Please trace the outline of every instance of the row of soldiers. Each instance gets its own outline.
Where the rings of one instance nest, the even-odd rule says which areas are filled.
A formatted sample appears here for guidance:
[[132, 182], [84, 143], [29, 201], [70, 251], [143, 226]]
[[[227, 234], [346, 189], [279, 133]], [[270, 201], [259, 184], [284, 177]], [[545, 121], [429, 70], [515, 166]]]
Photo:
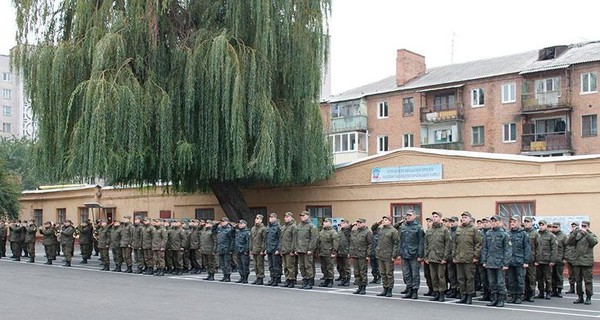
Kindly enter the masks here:
[[[250, 231], [245, 220], [233, 225], [226, 217], [216, 221], [191, 220], [184, 228], [181, 222], [158, 219], [135, 218], [132, 224], [129, 216], [110, 224], [101, 220], [94, 231], [89, 221], [75, 228], [67, 220], [60, 230], [47, 221], [42, 228], [30, 228], [43, 234], [48, 264], [53, 262], [58, 235], [65, 254], [65, 265], [70, 266], [73, 249], [74, 235], [78, 234], [84, 264], [90, 258], [92, 244], [96, 239], [100, 253], [103, 270], [109, 270], [111, 249], [116, 271], [122, 271], [122, 263], [126, 266], [125, 272], [132, 273], [134, 262], [137, 266], [137, 273], [160, 275], [167, 273], [180, 274], [187, 269], [185, 261], [189, 261], [192, 274], [204, 269], [209, 273], [205, 280], [213, 280], [218, 264], [224, 273], [221, 281], [230, 282], [232, 260], [236, 260], [240, 276], [239, 283], [248, 283], [250, 258], [255, 261], [256, 280], [252, 284], [264, 284], [266, 260], [271, 280], [266, 285], [295, 287], [298, 273], [302, 276], [302, 289], [310, 289], [314, 286], [315, 268], [315, 255], [319, 257], [323, 274], [320, 287], [332, 287], [334, 283], [334, 266], [337, 265], [339, 286], [348, 286], [350, 281], [350, 262], [353, 262], [355, 283], [358, 287], [354, 294], [366, 294], [367, 270], [370, 261], [376, 280], [381, 279], [383, 290], [379, 295], [390, 297], [394, 286], [394, 263], [398, 257], [402, 258], [403, 279], [406, 285], [403, 298], [417, 299], [420, 285], [420, 269], [423, 264], [428, 288], [433, 301], [445, 301], [445, 297], [460, 298], [459, 303], [472, 303], [478, 279], [483, 287], [483, 300], [490, 300], [489, 306], [503, 306], [507, 295], [506, 282], [511, 303], [519, 303], [523, 300], [533, 301], [536, 283], [539, 289], [538, 298], [548, 299], [552, 296], [562, 296], [562, 268], [565, 262], [568, 266], [572, 293], [576, 282], [578, 298], [575, 303], [591, 304], [592, 284], [593, 248], [597, 242], [596, 237], [589, 229], [589, 220], [573, 226], [569, 237], [561, 232], [559, 224], [548, 225], [545, 221], [539, 221], [539, 231], [534, 229], [532, 218], [524, 217], [522, 226], [520, 216], [510, 217], [508, 231], [498, 216], [475, 221], [467, 211], [460, 217], [442, 218], [442, 213], [434, 212], [426, 219], [428, 227], [425, 232], [417, 220], [414, 210], [406, 211], [406, 219], [394, 226], [386, 215], [369, 229], [362, 217], [353, 223], [342, 219], [338, 232], [332, 228], [331, 219], [325, 219], [320, 231], [313, 225], [308, 212], [300, 212], [300, 222], [296, 223], [291, 212], [286, 213], [281, 225], [276, 213], [271, 213], [266, 224], [262, 215], [257, 215]], [[583, 296], [581, 281], [585, 282], [585, 302]]]

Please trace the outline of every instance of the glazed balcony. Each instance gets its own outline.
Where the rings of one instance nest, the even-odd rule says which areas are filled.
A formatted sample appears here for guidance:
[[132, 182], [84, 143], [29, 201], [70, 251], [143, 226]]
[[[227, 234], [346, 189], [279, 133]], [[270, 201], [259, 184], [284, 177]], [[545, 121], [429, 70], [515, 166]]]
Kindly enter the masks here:
[[337, 117], [331, 119], [330, 133], [335, 133], [351, 131], [367, 131], [367, 116], [363, 115], [357, 115], [355, 116]]

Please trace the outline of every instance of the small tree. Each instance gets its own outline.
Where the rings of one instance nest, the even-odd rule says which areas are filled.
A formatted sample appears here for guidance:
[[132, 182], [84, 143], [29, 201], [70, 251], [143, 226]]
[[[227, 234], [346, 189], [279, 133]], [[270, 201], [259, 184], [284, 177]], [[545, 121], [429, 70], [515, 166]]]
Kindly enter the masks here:
[[[17, 39], [20, 44], [15, 52], [16, 64], [24, 71], [26, 87], [38, 125], [39, 139], [35, 153], [41, 169], [58, 179], [103, 177], [115, 184], [151, 184], [161, 182], [172, 182], [176, 190], [190, 191], [211, 189], [230, 218], [252, 221], [240, 188], [257, 184], [278, 185], [309, 183], [327, 178], [333, 172], [329, 148], [324, 138], [322, 121], [318, 109], [318, 100], [325, 49], [326, 20], [330, 7], [330, 0], [100, 0], [85, 1], [64, 0], [12, 0], [17, 9]], [[34, 46], [24, 45], [34, 38]]]
[[20, 205], [19, 201], [20, 191], [20, 187], [16, 180], [16, 178], [8, 173], [2, 158], [0, 158], [0, 217], [6, 217], [12, 219], [18, 218], [20, 211]]

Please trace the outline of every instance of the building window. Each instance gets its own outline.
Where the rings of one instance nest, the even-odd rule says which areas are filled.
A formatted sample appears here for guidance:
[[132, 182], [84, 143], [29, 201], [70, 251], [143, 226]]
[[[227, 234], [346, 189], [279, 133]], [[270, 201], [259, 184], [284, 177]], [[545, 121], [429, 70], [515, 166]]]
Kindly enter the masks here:
[[597, 92], [597, 74], [596, 72], [593, 72], [589, 73], [585, 73], [581, 74], [581, 93], [593, 93]]
[[265, 207], [249, 207], [249, 210], [252, 216], [254, 217], [259, 214], [260, 214], [264, 217], [268, 216], [267, 215], [267, 208]]
[[10, 123], [3, 123], [2, 126], [2, 132], [7, 133], [11, 133], [12, 131], [12, 124]]
[[12, 94], [11, 90], [7, 89], [3, 89], [2, 91], [2, 95], [3, 99], [11, 99]]
[[385, 100], [384, 102], [379, 102], [378, 105], [378, 110], [377, 117], [380, 118], [387, 118], [388, 116], [388, 104]]
[[441, 130], [435, 130], [434, 133], [434, 142], [437, 143], [444, 143], [453, 142], [454, 140], [453, 141], [452, 129], [445, 129]]
[[597, 115], [593, 114], [595, 115], [586, 115], [582, 116], [582, 136], [596, 136], [597, 134]]
[[482, 88], [476, 88], [478, 89], [473, 89], [471, 93], [472, 95], [472, 100], [471, 98], [472, 103], [472, 107], [482, 107], [484, 104], [484, 92]]
[[2, 75], [2, 78], [3, 82], [11, 82], [11, 73], [4, 72]]
[[367, 151], [366, 142], [367, 138], [366, 133], [358, 132], [350, 132], [346, 133], [330, 135], [330, 140], [332, 144], [332, 149], [335, 153], [339, 152], [354, 151]]
[[164, 219], [171, 219], [172, 215], [172, 212], [169, 210], [160, 210], [159, 213], [159, 218]]
[[485, 143], [485, 133], [484, 126], [475, 126], [473, 127], [472, 128], [472, 145], [484, 145]]
[[421, 222], [422, 212], [420, 203], [392, 203], [391, 206], [393, 224], [399, 223], [402, 220], [406, 219], [406, 212], [409, 210], [414, 210], [416, 217], [417, 221]]
[[383, 152], [385, 152], [389, 150], [388, 147], [388, 136], [377, 136], [377, 151], [378, 153]]
[[33, 218], [35, 219], [35, 223], [37, 226], [41, 226], [43, 223], [43, 210], [41, 209], [34, 209]]
[[403, 115], [407, 116], [408, 115], [413, 115], [414, 111], [414, 99], [413, 97], [403, 98]]
[[146, 211], [134, 211], [133, 215], [134, 219], [136, 218], [140, 218], [138, 219], [142, 220], [147, 217], [148, 217], [148, 212]]
[[456, 108], [456, 98], [455, 94], [444, 94], [442, 95], [436, 95], [434, 98], [434, 105], [433, 107], [435, 112], [450, 110], [455, 110]]
[[65, 222], [63, 221], [66, 221], [66, 208], [58, 208], [57, 210], [56, 208], [57, 216], [57, 224], [61, 224]]
[[502, 93], [502, 103], [511, 103], [516, 101], [516, 84], [514, 83], [510, 83], [508, 84], [503, 84], [501, 89]]
[[497, 210], [496, 212], [501, 218], [505, 225], [508, 226], [508, 220], [510, 216], [517, 215], [521, 217], [521, 218], [529, 216], [535, 216], [535, 201], [519, 201], [517, 202], [497, 202], [496, 206]]
[[306, 206], [306, 211], [310, 212], [310, 217], [319, 219], [319, 222], [326, 218], [332, 218], [332, 207], [330, 206]]
[[414, 147], [414, 135], [410, 133], [403, 135], [403, 147], [407, 148], [408, 147]]
[[502, 128], [503, 134], [503, 142], [515, 142], [516, 140], [516, 124], [514, 123], [507, 123], [509, 124], [504, 124]]
[[12, 107], [10, 106], [3, 106], [3, 115], [6, 116], [11, 116], [12, 114]]
[[215, 218], [214, 208], [196, 208], [195, 211], [195, 219], [202, 220], [214, 220]]
[[107, 221], [108, 224], [111, 224], [113, 221], [116, 215], [116, 208], [112, 207], [114, 208], [103, 208], [103, 210], [104, 216]]
[[83, 222], [88, 220], [89, 218], [89, 209], [86, 207], [80, 207], [78, 208], [78, 212], [79, 224], [81, 224]]

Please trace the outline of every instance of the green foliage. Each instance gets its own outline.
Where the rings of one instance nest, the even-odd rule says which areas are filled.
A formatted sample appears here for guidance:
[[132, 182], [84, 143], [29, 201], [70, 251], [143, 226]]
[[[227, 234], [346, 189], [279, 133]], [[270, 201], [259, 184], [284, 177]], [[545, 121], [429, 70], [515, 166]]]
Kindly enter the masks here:
[[39, 171], [34, 164], [34, 143], [26, 138], [18, 139], [12, 139], [0, 138], [0, 161], [3, 161], [6, 174], [12, 177], [17, 184], [19, 191], [24, 190], [32, 190], [37, 189], [38, 186], [49, 183], [49, 180], [45, 178], [43, 171]]
[[4, 160], [0, 157], [0, 217], [8, 217], [9, 219], [13, 219], [18, 217], [20, 210], [20, 205], [19, 201], [20, 191], [19, 185], [17, 181], [16, 176], [10, 174], [5, 165]]
[[[171, 181], [176, 188], [189, 191], [208, 188], [211, 180], [226, 181], [247, 185], [259, 182], [274, 185], [308, 183], [328, 178], [332, 171], [330, 152], [324, 138], [322, 121], [318, 110], [321, 70], [326, 48], [327, 19], [331, 0], [111, 0], [78, 1], [74, 0], [12, 0], [17, 9], [19, 46], [13, 62], [24, 71], [26, 87], [39, 128], [39, 139], [35, 153], [40, 167], [56, 179], [105, 177], [110, 183], [141, 184]], [[35, 39], [34, 46], [25, 45], [28, 39]]]

